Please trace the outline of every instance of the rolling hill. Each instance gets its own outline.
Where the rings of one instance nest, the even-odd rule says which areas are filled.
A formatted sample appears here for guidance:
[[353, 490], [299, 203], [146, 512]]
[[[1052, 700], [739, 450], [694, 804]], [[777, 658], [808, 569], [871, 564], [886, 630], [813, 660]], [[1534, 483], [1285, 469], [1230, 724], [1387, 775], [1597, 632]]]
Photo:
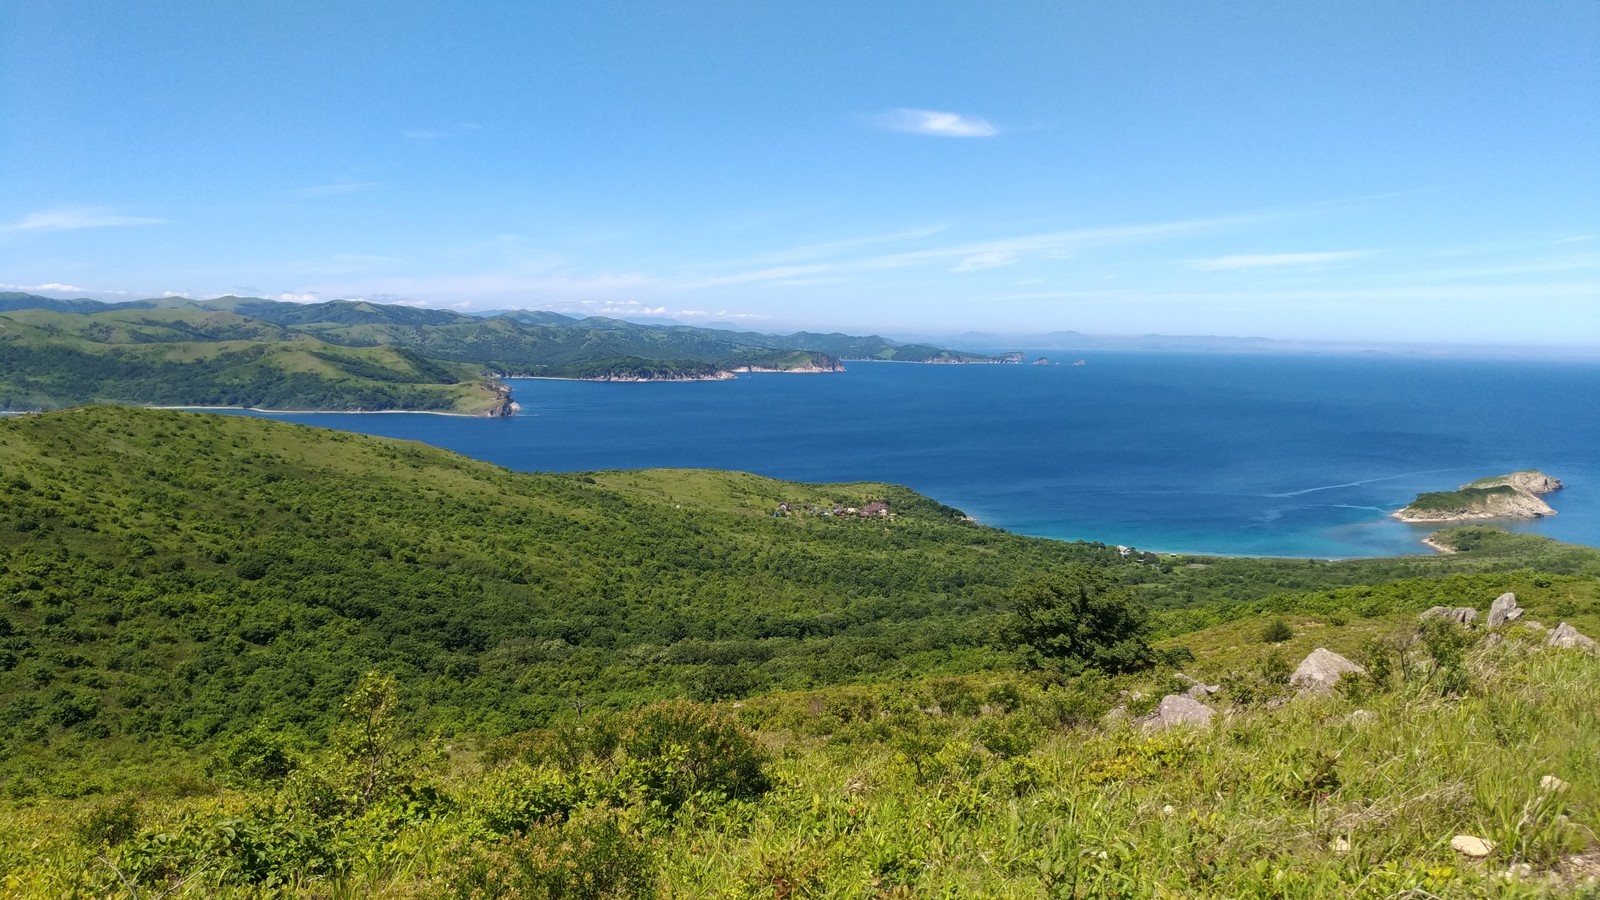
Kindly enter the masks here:
[[725, 378], [737, 371], [837, 371], [840, 358], [952, 363], [994, 360], [924, 345], [903, 345], [878, 337], [809, 334], [773, 335], [678, 326], [649, 326], [599, 317], [578, 320], [556, 314], [517, 312], [494, 317], [357, 301], [298, 304], [242, 297], [146, 300], [112, 304], [0, 293], [0, 411], [57, 408], [87, 401], [149, 405], [217, 405], [326, 410], [393, 409], [500, 415], [513, 411], [500, 377], [526, 376], [607, 380], [692, 380]]

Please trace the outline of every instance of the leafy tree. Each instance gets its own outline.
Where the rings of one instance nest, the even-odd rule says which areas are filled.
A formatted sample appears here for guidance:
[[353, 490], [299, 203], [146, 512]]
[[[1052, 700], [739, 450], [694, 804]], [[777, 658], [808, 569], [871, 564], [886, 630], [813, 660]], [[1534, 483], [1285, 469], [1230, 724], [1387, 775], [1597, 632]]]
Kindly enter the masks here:
[[1024, 581], [1009, 592], [1010, 616], [1002, 633], [1006, 644], [1020, 652], [1031, 667], [1057, 669], [1073, 675], [1092, 668], [1113, 674], [1137, 670], [1153, 663], [1154, 655], [1148, 643], [1149, 625], [1148, 612], [1126, 589], [1116, 585], [1110, 572], [1073, 564], [1057, 573]]
[[350, 780], [357, 805], [363, 807], [394, 786], [410, 757], [400, 743], [394, 709], [396, 702], [396, 690], [394, 677], [374, 672], [362, 674], [341, 705], [344, 718], [334, 736], [334, 747], [350, 773]]

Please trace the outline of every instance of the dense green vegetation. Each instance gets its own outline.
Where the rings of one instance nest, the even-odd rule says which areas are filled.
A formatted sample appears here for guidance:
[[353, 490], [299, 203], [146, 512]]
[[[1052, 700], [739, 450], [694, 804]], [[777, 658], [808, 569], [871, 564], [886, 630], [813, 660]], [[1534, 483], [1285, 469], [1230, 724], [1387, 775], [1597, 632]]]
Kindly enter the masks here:
[[[185, 783], [177, 796], [127, 795], [17, 807], [0, 822], [0, 878], [17, 896], [304, 896], [600, 898], [703, 897], [1341, 897], [1595, 897], [1594, 828], [1599, 825], [1600, 659], [1580, 651], [1542, 649], [1543, 634], [1517, 625], [1492, 642], [1447, 624], [1425, 629], [1390, 622], [1361, 655], [1369, 675], [1344, 680], [1336, 693], [1291, 699], [1281, 655], [1255, 660], [1235, 646], [1207, 661], [1239, 673], [1223, 687], [1236, 712], [1206, 728], [1148, 732], [1111, 712], [1120, 693], [1180, 688], [1168, 671], [1136, 681], [995, 674], [782, 694], [712, 707], [676, 701], [508, 737], [471, 751], [420, 740], [404, 728], [391, 679], [367, 675], [352, 687], [332, 735], [317, 747], [294, 746], [268, 731], [244, 735], [214, 755], [208, 780]], [[1492, 847], [1488, 860], [1468, 860], [1449, 847], [1457, 834], [1481, 837]], [[1350, 627], [1322, 625], [1336, 645]]]
[[343, 301], [307, 305], [228, 296], [206, 301], [170, 300], [105, 304], [0, 293], [0, 411], [55, 408], [93, 401], [154, 405], [229, 405], [303, 409], [407, 409], [470, 413], [505, 412], [506, 400], [493, 375], [628, 380], [709, 379], [743, 368], [784, 370], [836, 369], [839, 358], [953, 362], [989, 360], [924, 345], [904, 345], [878, 337], [809, 334], [771, 335], [679, 326], [648, 326], [604, 318], [574, 319], [549, 313], [522, 313], [485, 317], [446, 311]]
[[[1600, 634], [1600, 551], [1477, 526], [1444, 533], [1456, 554], [1339, 562], [1160, 556], [1014, 536], [962, 520], [958, 511], [891, 484], [802, 485], [729, 472], [675, 471], [518, 474], [420, 445], [232, 416], [93, 407], [0, 420], [0, 882], [19, 895], [291, 892], [319, 896], [1151, 896], [1347, 896], [1490, 893], [1494, 871], [1459, 866], [1443, 844], [1455, 830], [1480, 829], [1504, 848], [1494, 861], [1549, 866], [1590, 839], [1599, 780], [1593, 661], [1573, 654], [1520, 654], [1533, 635], [1493, 647], [1426, 633], [1419, 644], [1394, 643], [1429, 605], [1478, 605], [1514, 589], [1532, 619]], [[1243, 710], [1272, 701], [1295, 658], [1326, 645], [1392, 673], [1339, 697], [1231, 719], [1208, 736], [1150, 737], [1097, 723], [1119, 701], [1138, 713], [1176, 684], [1171, 666], [1225, 685], [1225, 699]], [[1558, 811], [1524, 823], [1513, 813], [1545, 770], [1575, 785]], [[891, 518], [775, 516], [781, 506], [862, 506], [886, 501]], [[1381, 728], [1336, 725], [1358, 704], [1375, 711]]]
[[1426, 492], [1420, 494], [1409, 504], [1409, 508], [1421, 511], [1445, 511], [1468, 510], [1484, 508], [1491, 497], [1499, 496], [1507, 498], [1516, 497], [1519, 493], [1517, 489], [1507, 484], [1490, 487], [1468, 487], [1452, 491]]

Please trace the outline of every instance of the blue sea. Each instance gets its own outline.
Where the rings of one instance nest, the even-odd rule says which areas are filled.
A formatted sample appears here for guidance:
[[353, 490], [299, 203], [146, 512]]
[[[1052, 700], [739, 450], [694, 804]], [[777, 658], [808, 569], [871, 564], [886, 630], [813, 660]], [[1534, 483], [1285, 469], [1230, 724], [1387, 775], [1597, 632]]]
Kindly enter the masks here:
[[1500, 525], [1600, 546], [1600, 363], [1315, 356], [1095, 352], [1082, 365], [941, 366], [855, 362], [839, 374], [753, 374], [722, 382], [622, 384], [523, 379], [512, 382], [522, 414], [502, 420], [416, 415], [324, 414], [274, 416], [319, 426], [418, 440], [518, 470], [571, 471], [648, 467], [712, 467], [805, 481], [887, 480], [907, 485], [998, 527], [1033, 536], [1093, 540], [1167, 552], [1336, 558], [1428, 552], [1418, 543], [1431, 529], [1397, 522], [1386, 515], [1419, 493], [1521, 468], [1540, 468], [1569, 486], [1546, 498], [1560, 514], [1543, 520]]

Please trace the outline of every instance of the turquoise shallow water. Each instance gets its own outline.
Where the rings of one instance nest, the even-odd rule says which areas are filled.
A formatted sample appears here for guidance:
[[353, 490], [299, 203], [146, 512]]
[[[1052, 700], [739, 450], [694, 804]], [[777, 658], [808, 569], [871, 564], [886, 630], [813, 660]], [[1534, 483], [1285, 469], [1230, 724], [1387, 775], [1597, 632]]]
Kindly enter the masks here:
[[1248, 555], [1340, 557], [1413, 553], [1427, 530], [1386, 517], [1416, 494], [1519, 468], [1540, 468], [1567, 481], [1568, 488], [1548, 498], [1560, 515], [1511, 527], [1600, 546], [1600, 364], [1298, 356], [1104, 352], [1087, 356], [1085, 366], [937, 366], [853, 362], [845, 373], [825, 375], [748, 375], [726, 382], [631, 384], [517, 380], [513, 388], [524, 413], [507, 421], [412, 415], [279, 415], [308, 424], [420, 440], [515, 469], [567, 471], [667, 466], [730, 468], [807, 481], [883, 480], [907, 484], [998, 527], [1037, 536], [1097, 540], [1153, 550]]

